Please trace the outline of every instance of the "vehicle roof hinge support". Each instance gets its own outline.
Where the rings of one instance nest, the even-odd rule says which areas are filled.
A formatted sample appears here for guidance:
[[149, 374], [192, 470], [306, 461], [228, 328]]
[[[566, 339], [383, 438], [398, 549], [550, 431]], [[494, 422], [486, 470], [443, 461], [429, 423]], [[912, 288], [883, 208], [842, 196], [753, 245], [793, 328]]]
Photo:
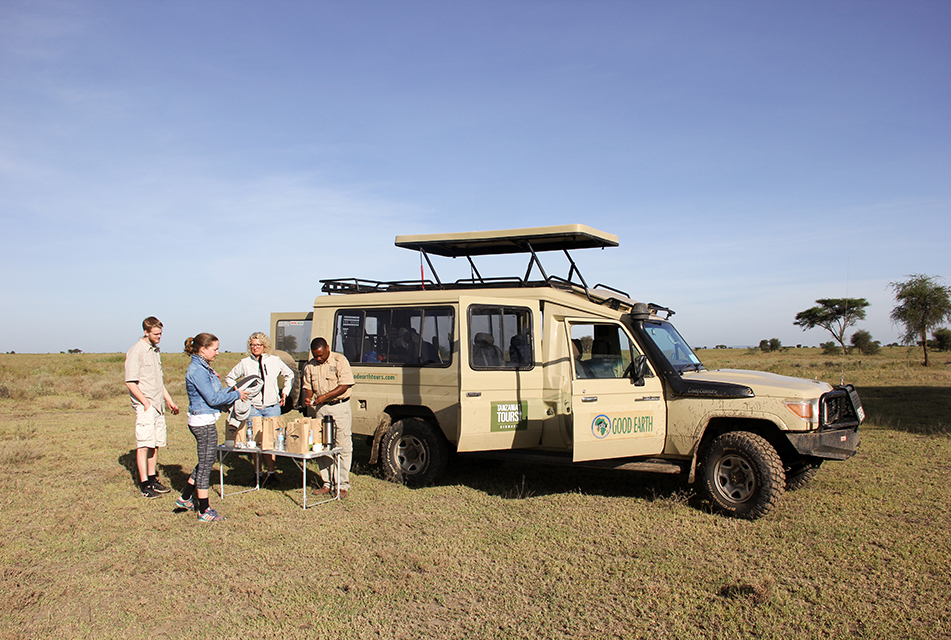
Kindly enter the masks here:
[[466, 255], [466, 258], [468, 261], [472, 270], [473, 280], [477, 278], [479, 282], [484, 284], [484, 280], [481, 275], [476, 266], [470, 255]]
[[549, 280], [549, 277], [545, 271], [535, 251], [530, 242], [525, 242], [521, 244], [528, 249], [531, 255], [524, 279], [525, 283], [529, 282], [529, 280], [533, 264], [537, 266], [546, 284]]
[[563, 250], [563, 251], [571, 266], [568, 274], [567, 281], [570, 283], [572, 279], [572, 275], [576, 274], [584, 288], [585, 294], [589, 301], [592, 301], [586, 282], [576, 264], [566, 249]]
[[432, 263], [428, 254], [424, 249], [420, 249], [420, 252], [425, 259], [430, 269], [430, 271], [437, 284], [441, 287], [442, 285], [441, 281]]

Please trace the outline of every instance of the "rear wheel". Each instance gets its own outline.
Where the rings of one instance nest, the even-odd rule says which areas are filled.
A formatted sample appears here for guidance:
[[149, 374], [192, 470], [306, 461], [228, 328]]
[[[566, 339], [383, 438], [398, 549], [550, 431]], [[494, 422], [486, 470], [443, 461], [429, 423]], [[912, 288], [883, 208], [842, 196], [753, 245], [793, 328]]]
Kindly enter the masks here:
[[447, 466], [450, 453], [449, 444], [438, 428], [423, 419], [414, 417], [403, 419], [393, 424], [381, 442], [381, 462], [385, 476], [392, 481], [415, 487], [431, 483], [443, 473]]
[[718, 510], [730, 516], [752, 520], [766, 515], [780, 499], [785, 490], [786, 480], [781, 459], [770, 443], [760, 436], [749, 432], [729, 432], [716, 437], [706, 449], [701, 461], [703, 490]]

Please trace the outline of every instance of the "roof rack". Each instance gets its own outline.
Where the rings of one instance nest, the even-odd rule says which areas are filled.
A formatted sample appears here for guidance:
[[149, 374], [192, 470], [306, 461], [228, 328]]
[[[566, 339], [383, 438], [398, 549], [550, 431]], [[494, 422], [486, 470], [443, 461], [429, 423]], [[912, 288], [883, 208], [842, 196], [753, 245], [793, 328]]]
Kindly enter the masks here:
[[[594, 229], [585, 225], [576, 224], [543, 227], [450, 234], [436, 234], [395, 237], [396, 246], [418, 251], [428, 264], [434, 280], [422, 279], [418, 281], [374, 281], [351, 278], [343, 279], [321, 280], [323, 293], [358, 293], [411, 290], [519, 287], [537, 287], [544, 286], [577, 291], [592, 301], [591, 291], [570, 254], [568, 249], [615, 247], [619, 245], [617, 236]], [[529, 262], [524, 276], [486, 278], [481, 275], [473, 260], [473, 256], [513, 254], [529, 254]], [[471, 266], [473, 277], [443, 284], [430, 259], [430, 254], [446, 257], [465, 257]], [[547, 274], [537, 254], [541, 252], [562, 250], [571, 265], [566, 278]], [[600, 284], [595, 287], [617, 292], [627, 299], [627, 294]], [[538, 269], [542, 279], [530, 280], [534, 268]], [[612, 304], [619, 304], [617, 297], [609, 296], [604, 301], [613, 300]]]

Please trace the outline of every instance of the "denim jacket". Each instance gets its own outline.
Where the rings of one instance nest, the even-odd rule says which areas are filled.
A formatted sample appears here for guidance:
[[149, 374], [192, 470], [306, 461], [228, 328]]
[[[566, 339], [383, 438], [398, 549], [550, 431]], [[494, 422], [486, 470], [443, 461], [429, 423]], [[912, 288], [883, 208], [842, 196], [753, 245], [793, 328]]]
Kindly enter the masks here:
[[204, 414], [213, 413], [224, 410], [241, 396], [236, 389], [222, 389], [220, 378], [198, 355], [192, 355], [190, 364], [187, 370], [185, 378], [187, 395], [189, 399], [189, 414]]

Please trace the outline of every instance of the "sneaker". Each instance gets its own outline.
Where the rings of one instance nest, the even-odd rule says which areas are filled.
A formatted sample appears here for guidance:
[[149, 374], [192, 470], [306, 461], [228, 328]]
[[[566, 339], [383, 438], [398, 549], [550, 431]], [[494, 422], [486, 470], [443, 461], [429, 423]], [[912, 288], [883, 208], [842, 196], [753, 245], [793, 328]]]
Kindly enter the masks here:
[[145, 488], [141, 488], [141, 495], [146, 498], [152, 499], [153, 498], [157, 498], [161, 496], [161, 494], [155, 491], [152, 486], [147, 485]]
[[222, 521], [226, 519], [225, 517], [219, 514], [213, 509], [209, 508], [203, 513], [199, 513], [197, 517], [200, 522], [209, 522]]
[[194, 510], [195, 508], [194, 503], [192, 499], [185, 500], [180, 497], [176, 498], [176, 505], [177, 507], [189, 510]]
[[170, 493], [170, 488], [160, 483], [158, 478], [151, 483], [152, 490], [160, 494]]

